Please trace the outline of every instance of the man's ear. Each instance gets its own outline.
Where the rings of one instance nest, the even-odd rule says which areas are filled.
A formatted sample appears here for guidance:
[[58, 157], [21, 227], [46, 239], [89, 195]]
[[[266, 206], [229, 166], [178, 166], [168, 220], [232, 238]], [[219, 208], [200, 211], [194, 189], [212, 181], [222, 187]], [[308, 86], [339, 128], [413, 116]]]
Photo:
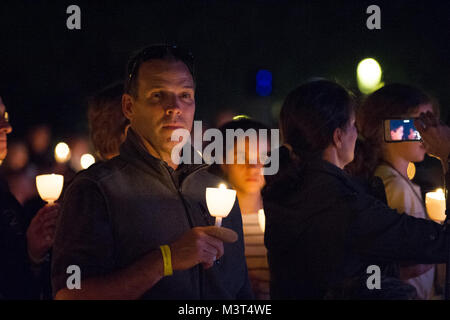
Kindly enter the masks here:
[[125, 93], [125, 94], [122, 95], [122, 110], [124, 115], [127, 119], [131, 121], [134, 116], [134, 112], [133, 108], [134, 102], [134, 98], [130, 95]]
[[340, 149], [342, 146], [342, 140], [343, 132], [341, 128], [337, 128], [334, 130], [333, 137], [333, 143], [337, 149]]

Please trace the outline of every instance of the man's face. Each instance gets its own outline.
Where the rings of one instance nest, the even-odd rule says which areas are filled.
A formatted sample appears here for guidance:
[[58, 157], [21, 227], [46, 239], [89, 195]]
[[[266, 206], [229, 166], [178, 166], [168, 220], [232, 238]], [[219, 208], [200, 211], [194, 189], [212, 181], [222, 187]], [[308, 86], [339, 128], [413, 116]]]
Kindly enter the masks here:
[[125, 115], [130, 121], [131, 127], [144, 139], [148, 142], [157, 153], [170, 153], [172, 149], [179, 141], [171, 141], [172, 132], [177, 129], [182, 128], [191, 131], [195, 109], [195, 99], [194, 95], [195, 91], [193, 78], [186, 65], [182, 61], [160, 60], [158, 59], [145, 62], [140, 66], [138, 76], [138, 96], [134, 97], [124, 94], [123, 107]]
[[7, 134], [9, 134], [12, 130], [11, 126], [10, 125], [5, 116], [6, 108], [0, 96], [0, 161], [2, 161], [6, 158], [7, 152]]

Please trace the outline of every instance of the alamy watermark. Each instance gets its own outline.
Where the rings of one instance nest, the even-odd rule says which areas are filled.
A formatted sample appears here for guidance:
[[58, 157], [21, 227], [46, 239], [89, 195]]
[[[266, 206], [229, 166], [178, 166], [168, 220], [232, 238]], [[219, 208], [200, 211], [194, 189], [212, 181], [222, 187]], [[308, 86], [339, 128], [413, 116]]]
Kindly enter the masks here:
[[80, 30], [81, 28], [81, 10], [79, 6], [77, 5], [71, 5], [67, 7], [66, 12], [66, 13], [71, 15], [66, 19], [66, 27], [70, 30]]
[[381, 28], [381, 10], [379, 6], [377, 5], [371, 5], [367, 8], [366, 13], [368, 14], [372, 14], [367, 18], [366, 23], [366, 25], [369, 30], [380, 30]]
[[66, 287], [70, 290], [77, 289], [81, 289], [81, 270], [79, 266], [77, 265], [71, 265], [67, 267], [66, 272], [69, 275], [66, 281]]
[[[200, 164], [204, 162], [208, 164], [242, 164], [263, 165], [263, 175], [273, 175], [277, 173], [279, 169], [279, 129], [248, 129], [245, 131], [242, 129], [226, 129], [225, 138], [219, 129], [212, 128], [202, 131], [202, 121], [194, 121], [192, 133], [186, 129], [177, 129], [172, 133], [171, 140], [178, 142], [172, 150], [171, 157], [173, 162], [177, 165], [181, 163], [192, 164]], [[203, 148], [203, 142], [210, 142]]]
[[369, 290], [373, 290], [375, 289], [380, 290], [381, 288], [381, 270], [379, 266], [377, 265], [372, 265], [368, 266], [366, 271], [369, 276], [366, 281], [366, 285]]

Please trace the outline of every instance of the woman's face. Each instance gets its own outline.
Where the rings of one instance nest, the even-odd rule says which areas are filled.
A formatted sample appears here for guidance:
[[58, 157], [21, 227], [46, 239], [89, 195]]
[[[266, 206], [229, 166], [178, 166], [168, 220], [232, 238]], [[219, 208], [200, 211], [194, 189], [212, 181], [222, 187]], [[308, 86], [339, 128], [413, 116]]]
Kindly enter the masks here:
[[357, 138], [357, 134], [358, 136], [357, 129], [355, 123], [355, 114], [353, 111], [352, 114], [344, 132], [342, 138], [342, 147], [339, 152], [340, 162], [344, 164], [344, 166], [354, 160], [354, 156], [355, 145]]
[[[220, 166], [224, 172], [227, 179], [233, 187], [235, 189], [239, 192], [250, 194], [253, 193], [259, 193], [263, 187], [265, 183], [263, 172], [263, 166], [260, 155], [263, 154], [267, 154], [267, 144], [262, 142], [257, 144], [256, 149], [255, 146], [251, 147], [248, 139], [245, 144], [245, 155], [240, 154], [236, 145], [234, 149], [234, 164], [224, 164]], [[245, 164], [238, 164], [237, 160], [240, 156], [245, 157]], [[251, 164], [251, 159], [257, 159], [257, 164]], [[233, 153], [233, 150], [229, 151]]]
[[[400, 157], [410, 162], [419, 162], [423, 161], [426, 152], [422, 142], [418, 141], [408, 142], [403, 142], [387, 144], [386, 148], [389, 148], [391, 153], [395, 156]], [[425, 104], [419, 106], [415, 111], [405, 116], [411, 118], [419, 117], [420, 113], [429, 111], [433, 113], [433, 109], [431, 104]], [[411, 139], [414, 133], [405, 132]]]
[[390, 135], [391, 133], [391, 139], [395, 141], [401, 141], [403, 138], [404, 132], [404, 128], [405, 127], [401, 126], [394, 130], [391, 130]]

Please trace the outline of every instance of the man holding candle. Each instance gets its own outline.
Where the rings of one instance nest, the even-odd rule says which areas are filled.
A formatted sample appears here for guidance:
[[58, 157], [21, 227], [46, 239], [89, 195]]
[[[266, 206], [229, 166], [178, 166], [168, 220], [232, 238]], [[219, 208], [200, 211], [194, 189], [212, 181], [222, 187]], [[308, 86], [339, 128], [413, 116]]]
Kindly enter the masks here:
[[[246, 299], [252, 298], [245, 261], [240, 212], [236, 204], [222, 224], [223, 228], [213, 226], [215, 220], [208, 214], [205, 198], [206, 187], [217, 187], [221, 181], [209, 172], [206, 165], [175, 164], [171, 158], [172, 149], [180, 142], [171, 140], [172, 131], [181, 128], [191, 130], [195, 108], [193, 69], [192, 56], [176, 47], [162, 45], [148, 47], [134, 56], [129, 62], [122, 105], [125, 116], [131, 121], [125, 142], [120, 146], [120, 155], [102, 164], [94, 166], [78, 175], [65, 193], [61, 218], [57, 232], [52, 272], [54, 294], [59, 299]], [[81, 290], [69, 290], [66, 286], [68, 275], [65, 270], [71, 265], [78, 265], [81, 271]]]
[[[22, 207], [9, 190], [6, 181], [0, 179], [0, 254], [1, 258], [0, 267], [0, 299], [38, 299], [41, 290], [38, 277], [45, 275], [46, 256], [53, 243], [56, 220], [58, 213], [59, 205], [46, 206], [39, 210], [27, 229], [23, 222], [24, 215]], [[7, 136], [12, 130], [6, 108], [0, 96], [0, 165], [7, 155]]]

